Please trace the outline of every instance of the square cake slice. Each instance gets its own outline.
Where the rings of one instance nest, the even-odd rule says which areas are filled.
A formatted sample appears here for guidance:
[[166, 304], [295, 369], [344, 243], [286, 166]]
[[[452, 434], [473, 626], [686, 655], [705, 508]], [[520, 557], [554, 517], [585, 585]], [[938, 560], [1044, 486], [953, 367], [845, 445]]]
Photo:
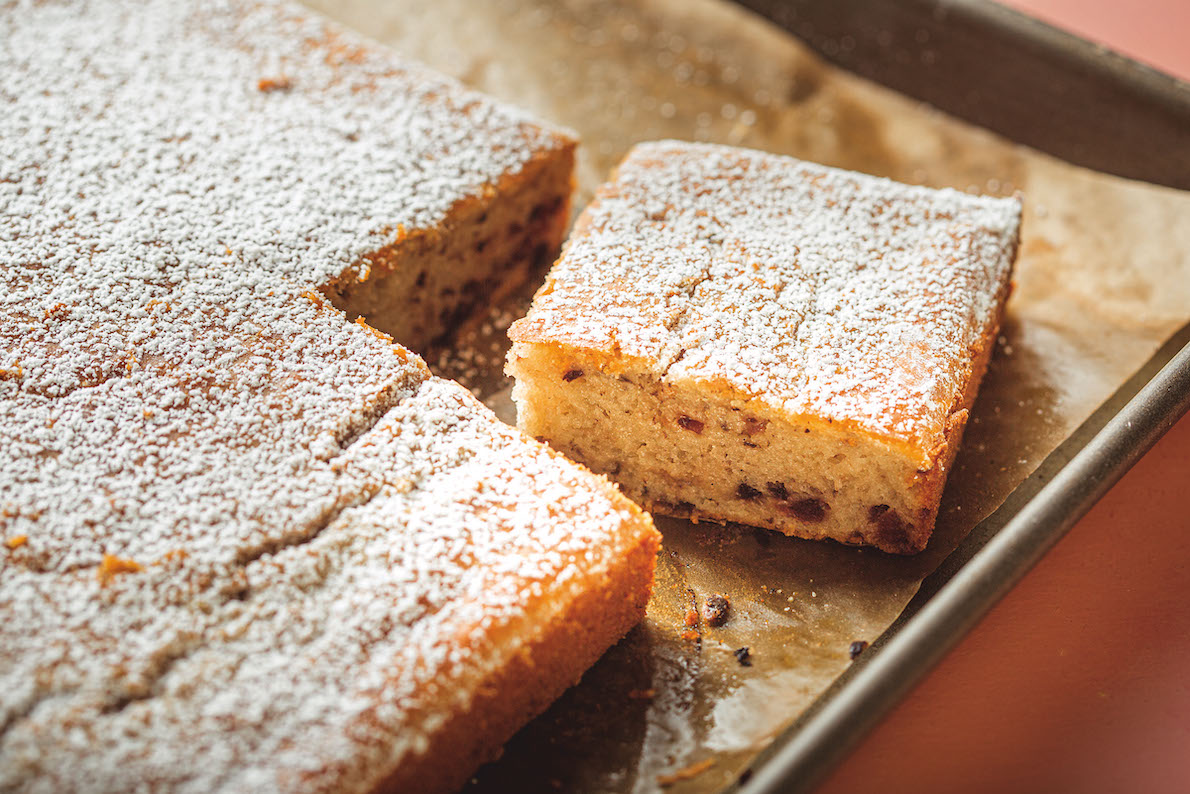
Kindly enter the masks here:
[[923, 550], [932, 532], [945, 480], [997, 335], [1018, 242], [1020, 202], [924, 188], [749, 150], [676, 142], [637, 145], [585, 212], [527, 316], [512, 326], [509, 361], [520, 428], [618, 481], [628, 494], [658, 513], [745, 523], [800, 537], [869, 545], [898, 554]]

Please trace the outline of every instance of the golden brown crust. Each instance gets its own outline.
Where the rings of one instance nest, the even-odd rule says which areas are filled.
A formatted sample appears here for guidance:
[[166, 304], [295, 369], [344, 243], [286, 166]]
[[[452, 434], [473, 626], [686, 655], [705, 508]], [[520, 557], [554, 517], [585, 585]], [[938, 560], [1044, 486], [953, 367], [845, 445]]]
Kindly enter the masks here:
[[635, 520], [625, 528], [632, 532], [632, 543], [597, 585], [582, 591], [552, 619], [540, 626], [528, 628], [530, 635], [516, 655], [479, 684], [469, 709], [455, 712], [433, 736], [428, 751], [408, 761], [375, 788], [375, 792], [450, 792], [459, 789], [479, 766], [498, 757], [504, 743], [524, 724], [541, 713], [568, 688], [613, 644], [643, 618], [652, 587], [654, 566], [661, 539], [650, 522], [634, 505]]
[[[1006, 301], [1012, 290], [1010, 277], [1001, 287], [997, 301], [998, 308], [972, 351], [972, 357], [963, 388], [947, 419], [942, 443], [931, 451], [932, 466], [926, 471], [920, 473], [921, 480], [912, 486], [923, 516], [903, 548], [884, 548], [876, 537], [863, 541], [893, 553], [914, 554], [924, 549], [933, 531], [938, 510], [946, 482], [961, 445], [965, 428], [996, 346], [1005, 313]], [[1010, 261], [1015, 262], [1019, 241], [1019, 230], [1012, 244]]]

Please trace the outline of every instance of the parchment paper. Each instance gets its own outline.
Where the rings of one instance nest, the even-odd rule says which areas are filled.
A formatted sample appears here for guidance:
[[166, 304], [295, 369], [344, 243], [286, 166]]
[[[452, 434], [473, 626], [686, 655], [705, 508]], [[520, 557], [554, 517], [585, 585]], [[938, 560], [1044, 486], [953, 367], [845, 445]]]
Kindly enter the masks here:
[[[750, 759], [848, 666], [851, 642], [874, 639], [890, 624], [945, 555], [1190, 317], [1190, 195], [1082, 170], [1012, 144], [822, 63], [793, 38], [732, 6], [712, 0], [313, 0], [312, 6], [484, 91], [576, 129], [582, 138], [576, 211], [633, 142], [666, 137], [739, 144], [917, 183], [997, 194], [1021, 193], [1026, 207], [1023, 240], [1007, 321], [947, 488], [934, 540], [915, 559], [790, 539], [762, 530], [658, 519], [665, 538], [649, 616], [553, 707], [511, 741], [502, 760], [485, 768], [471, 787], [478, 791], [651, 791], [668, 784], [676, 791], [712, 791], [735, 779]], [[501, 305], [475, 334], [430, 360], [442, 374], [464, 380], [507, 419], [512, 418], [502, 366], [505, 328], [528, 303]], [[729, 596], [732, 610], [726, 626], [691, 629], [683, 622], [692, 597], [700, 605], [714, 592]], [[752, 666], [740, 666], [732, 650], [749, 647]], [[671, 783], [669, 776], [682, 769], [689, 776]], [[917, 55], [929, 63], [927, 40]]]

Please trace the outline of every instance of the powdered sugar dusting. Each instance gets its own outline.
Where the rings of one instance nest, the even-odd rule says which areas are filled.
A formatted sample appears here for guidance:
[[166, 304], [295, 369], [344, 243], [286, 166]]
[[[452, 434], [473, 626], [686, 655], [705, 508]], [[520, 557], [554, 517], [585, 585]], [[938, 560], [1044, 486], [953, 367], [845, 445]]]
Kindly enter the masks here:
[[[90, 576], [22, 573], [0, 592], [6, 614], [41, 613], [40, 668], [30, 668], [28, 652], [15, 660], [18, 670], [3, 682], [27, 688], [53, 676], [58, 687], [3, 735], [0, 786], [35, 780], [48, 791], [85, 780], [92, 790], [122, 790], [133, 780], [181, 791], [293, 789], [367, 790], [404, 755], [420, 747], [446, 708], [465, 705], [478, 677], [518, 650], [515, 643], [492, 643], [493, 631], [520, 626], [545, 604], [561, 602], [623, 553], [621, 525], [632, 518], [612, 489], [592, 488], [589, 476], [497, 421], [462, 387], [432, 378], [359, 440], [341, 459], [344, 475], [370, 480], [379, 488], [372, 500], [346, 510], [311, 542], [266, 555], [242, 568], [239, 597], [218, 599], [206, 593], [133, 616], [131, 605], [153, 600], [153, 572], [119, 577], [106, 587]], [[0, 627], [5, 649], [32, 644], [7, 626]], [[61, 654], [54, 665], [46, 664], [49, 648]]]
[[521, 619], [546, 580], [564, 583], [603, 563], [610, 538], [629, 517], [613, 492], [504, 427], [457, 386], [432, 378], [420, 359], [365, 326], [349, 323], [317, 290], [338, 278], [367, 278], [371, 253], [413, 230], [438, 228], [453, 207], [565, 139], [530, 119], [280, 3], [63, 1], [3, 3], [0, 16], [0, 316], [0, 444], [0, 730], [0, 788], [120, 790], [148, 787], [267, 790], [313, 785], [368, 787], [433, 727], [411, 721], [411, 686], [475, 673], [494, 661], [492, 648], [455, 643], [464, 625], [486, 627]]
[[[5, 219], [0, 254], [7, 290], [0, 302], [2, 392], [14, 421], [5, 423], [4, 531], [30, 538], [22, 556], [45, 570], [97, 564], [103, 552], [154, 560], [178, 544], [206, 544], [211, 561], [225, 562], [277, 541], [276, 526], [297, 534], [343, 498], [328, 481], [326, 460], [426, 373], [424, 366], [367, 329], [346, 325], [312, 288], [367, 266], [368, 253], [394, 240], [400, 229], [433, 228], [455, 202], [480, 192], [548, 145], [552, 135], [518, 114], [278, 4], [28, 3], [3, 15], [5, 113], [0, 114], [0, 195]], [[261, 90], [261, 79], [284, 77], [285, 90]]]
[[993, 321], [1013, 264], [1020, 216], [1020, 202], [905, 185], [778, 156], [718, 146], [663, 141], [636, 147], [583, 215], [566, 250], [527, 318], [512, 327], [513, 339], [557, 342], [639, 358], [670, 382], [719, 383], [794, 416], [817, 416], [931, 449], [944, 430], [946, 417], [967, 379], [972, 353]]

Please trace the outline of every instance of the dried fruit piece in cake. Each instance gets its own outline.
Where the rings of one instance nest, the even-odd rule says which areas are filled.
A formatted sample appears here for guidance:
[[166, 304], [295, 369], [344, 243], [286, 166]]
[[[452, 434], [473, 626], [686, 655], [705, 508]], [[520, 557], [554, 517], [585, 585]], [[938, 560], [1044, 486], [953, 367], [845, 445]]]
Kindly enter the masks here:
[[[381, 785], [435, 791], [457, 786], [523, 722], [540, 710], [643, 614], [658, 537], [648, 518], [599, 478], [501, 424], [458, 386], [433, 377], [418, 356], [340, 310], [374, 298], [368, 312], [396, 310], [412, 342], [439, 334], [474, 297], [433, 285], [509, 278], [489, 266], [519, 260], [525, 244], [552, 246], [569, 188], [570, 137], [289, 6], [275, 2], [17, 1], [0, 12], [0, 448], [0, 790], [370, 791]], [[490, 261], [468, 255], [485, 223], [506, 231]], [[419, 286], [411, 268], [419, 263], [442, 270]], [[453, 313], [423, 312], [422, 295]], [[409, 241], [434, 241], [430, 254]]]
[[806, 538], [828, 538], [897, 553], [919, 552], [931, 534], [946, 476], [995, 341], [1018, 242], [1020, 202], [911, 186], [764, 153], [709, 145], [663, 142], [636, 146], [584, 213], [526, 318], [512, 325], [509, 365], [521, 429], [618, 480], [629, 494], [654, 511], [747, 523]]

